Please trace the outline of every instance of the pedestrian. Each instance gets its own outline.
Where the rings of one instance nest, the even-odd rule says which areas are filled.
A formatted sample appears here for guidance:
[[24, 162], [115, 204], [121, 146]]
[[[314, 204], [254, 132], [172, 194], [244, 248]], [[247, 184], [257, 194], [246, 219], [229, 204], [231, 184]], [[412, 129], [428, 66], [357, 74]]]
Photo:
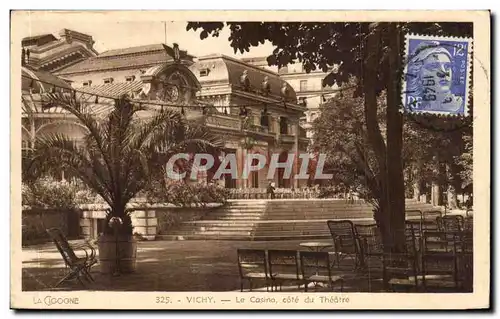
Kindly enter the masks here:
[[274, 199], [275, 197], [275, 186], [274, 182], [269, 182], [267, 189], [268, 198]]

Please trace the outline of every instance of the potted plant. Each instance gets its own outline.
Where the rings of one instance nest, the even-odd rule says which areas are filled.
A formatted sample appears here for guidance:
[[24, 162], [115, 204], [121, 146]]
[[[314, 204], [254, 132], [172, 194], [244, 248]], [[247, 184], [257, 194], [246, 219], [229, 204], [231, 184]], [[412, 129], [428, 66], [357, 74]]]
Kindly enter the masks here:
[[99, 257], [102, 273], [134, 271], [136, 259], [136, 245], [130, 213], [127, 209], [128, 203], [151, 183], [153, 179], [159, 177], [170, 157], [177, 153], [198, 152], [218, 152], [220, 140], [209, 132], [206, 128], [187, 121], [181, 113], [170, 109], [161, 110], [150, 108], [146, 105], [134, 103], [126, 96], [116, 99], [112, 108], [107, 114], [98, 116], [80, 102], [73, 94], [50, 93], [51, 105], [56, 105], [70, 113], [79, 124], [87, 129], [83, 139], [76, 141], [63, 134], [51, 134], [38, 139], [27, 168], [33, 174], [40, 175], [55, 168], [63, 169], [82, 181], [109, 205], [104, 233], [98, 240]]

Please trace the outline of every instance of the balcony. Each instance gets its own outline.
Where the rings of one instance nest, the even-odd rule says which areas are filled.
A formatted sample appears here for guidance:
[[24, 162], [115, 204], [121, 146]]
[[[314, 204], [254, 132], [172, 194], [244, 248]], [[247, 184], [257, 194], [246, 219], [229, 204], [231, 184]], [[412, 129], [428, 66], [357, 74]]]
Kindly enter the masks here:
[[246, 123], [241, 117], [233, 115], [227, 115], [219, 113], [216, 113], [211, 115], [206, 118], [205, 123], [208, 127], [223, 129], [229, 129], [237, 131], [243, 130], [255, 133], [258, 133], [268, 135], [274, 135], [271, 129], [267, 126], [258, 125], [251, 123], [252, 119], [250, 117]]
[[269, 128], [270, 127], [258, 125], [249, 125], [249, 127], [245, 129], [255, 132], [268, 134], [270, 133]]
[[318, 84], [314, 84], [302, 85], [298, 88], [297, 93], [314, 92], [322, 91], [326, 93], [330, 93], [333, 91], [337, 90], [338, 88], [330, 86], [322, 87], [321, 83], [316, 83]]
[[206, 118], [206, 120], [205, 124], [209, 127], [228, 129], [237, 130], [241, 130], [241, 121], [239, 117], [229, 115], [219, 114], [216, 113], [211, 115]]
[[280, 137], [280, 141], [283, 143], [295, 143], [295, 137], [294, 135], [286, 134], [281, 134]]

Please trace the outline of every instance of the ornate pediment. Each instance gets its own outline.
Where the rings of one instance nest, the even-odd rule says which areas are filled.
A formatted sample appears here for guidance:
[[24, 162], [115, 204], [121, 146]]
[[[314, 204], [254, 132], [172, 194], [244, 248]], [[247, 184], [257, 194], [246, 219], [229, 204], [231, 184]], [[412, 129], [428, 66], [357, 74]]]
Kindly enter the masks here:
[[154, 67], [157, 68], [149, 71], [141, 78], [144, 84], [144, 87], [141, 94], [150, 100], [159, 101], [172, 104], [181, 105], [191, 104], [195, 97], [195, 93], [199, 88], [199, 83], [195, 82], [196, 78], [187, 67], [176, 65], [165, 65], [163, 66]]

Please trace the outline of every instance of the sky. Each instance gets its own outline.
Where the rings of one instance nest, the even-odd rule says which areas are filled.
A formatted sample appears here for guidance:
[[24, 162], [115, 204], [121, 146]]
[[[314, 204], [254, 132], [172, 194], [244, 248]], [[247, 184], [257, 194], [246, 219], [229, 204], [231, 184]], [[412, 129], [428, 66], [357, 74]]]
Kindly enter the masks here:
[[249, 52], [243, 55], [239, 53], [235, 54], [228, 41], [229, 31], [226, 27], [217, 39], [210, 37], [203, 40], [199, 38], [200, 30], [194, 31], [186, 31], [187, 22], [182, 21], [127, 21], [123, 19], [110, 21], [112, 19], [91, 19], [91, 23], [82, 20], [81, 16], [56, 19], [48, 19], [37, 15], [27, 19], [20, 36], [24, 37], [50, 33], [58, 37], [61, 29], [65, 28], [91, 35], [95, 41], [94, 48], [100, 53], [107, 50], [144, 45], [159, 43], [178, 43], [182, 50], [187, 50], [190, 55], [201, 56], [216, 53], [237, 57], [248, 57], [267, 56], [272, 53], [273, 47], [269, 42], [257, 47], [251, 48]]

